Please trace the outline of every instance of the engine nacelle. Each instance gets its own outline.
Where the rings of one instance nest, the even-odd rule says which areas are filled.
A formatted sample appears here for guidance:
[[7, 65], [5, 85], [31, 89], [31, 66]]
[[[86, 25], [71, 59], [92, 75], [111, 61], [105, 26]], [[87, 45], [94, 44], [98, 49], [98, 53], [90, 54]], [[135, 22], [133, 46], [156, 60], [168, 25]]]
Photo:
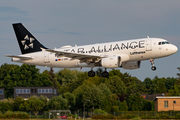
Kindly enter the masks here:
[[140, 68], [141, 61], [136, 61], [134, 62], [123, 62], [122, 65], [123, 70], [124, 69], [128, 69], [133, 70], [131, 69], [136, 69]]
[[103, 68], [118, 68], [120, 65], [120, 57], [118, 56], [113, 56], [115, 57], [102, 58], [101, 60], [101, 64]]

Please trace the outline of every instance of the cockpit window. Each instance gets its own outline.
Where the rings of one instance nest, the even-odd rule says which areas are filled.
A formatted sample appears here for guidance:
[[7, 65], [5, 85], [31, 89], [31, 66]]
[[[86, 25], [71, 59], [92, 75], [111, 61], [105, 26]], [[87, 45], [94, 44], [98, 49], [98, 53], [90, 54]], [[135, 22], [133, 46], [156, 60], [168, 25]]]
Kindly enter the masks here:
[[170, 42], [162, 41], [164, 42], [159, 42], [158, 45], [170, 44], [168, 43]]

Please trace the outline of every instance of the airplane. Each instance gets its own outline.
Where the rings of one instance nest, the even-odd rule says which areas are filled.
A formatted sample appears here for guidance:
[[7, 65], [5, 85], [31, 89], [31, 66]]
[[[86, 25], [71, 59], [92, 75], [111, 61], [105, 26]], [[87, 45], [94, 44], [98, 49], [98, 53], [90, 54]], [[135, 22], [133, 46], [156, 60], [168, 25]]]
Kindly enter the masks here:
[[106, 69], [101, 73], [102, 77], [108, 77], [109, 75], [107, 69], [117, 68], [130, 69], [128, 70], [136, 69], [140, 68], [141, 62], [145, 60], [150, 60], [151, 64], [151, 69], [155, 72], [156, 68], [154, 64], [154, 60], [158, 58], [166, 57], [175, 53], [179, 50], [175, 45], [171, 44], [166, 40], [161, 38], [151, 38], [147, 37], [147, 38], [136, 39], [121, 41], [104, 43], [79, 46], [76, 45], [74, 46], [67, 45], [60, 48], [50, 49], [41, 44], [21, 23], [12, 24], [15, 32], [20, 49], [22, 54], [20, 55], [4, 55], [7, 57], [12, 57], [11, 61], [22, 63], [41, 66], [59, 68], [76, 68], [89, 67], [92, 69], [88, 73], [88, 77], [94, 77], [95, 73], [93, 70], [94, 67], [102, 67]]

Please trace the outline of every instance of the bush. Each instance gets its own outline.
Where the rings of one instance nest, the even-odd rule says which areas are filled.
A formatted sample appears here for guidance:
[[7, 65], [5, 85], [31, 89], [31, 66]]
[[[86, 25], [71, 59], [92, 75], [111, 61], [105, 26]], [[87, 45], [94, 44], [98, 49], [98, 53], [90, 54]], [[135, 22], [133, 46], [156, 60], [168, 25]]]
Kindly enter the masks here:
[[95, 115], [106, 115], [107, 113], [105, 111], [97, 109], [95, 109], [94, 112]]
[[74, 115], [72, 114], [68, 114], [67, 118], [68, 117], [70, 117]]
[[12, 98], [10, 98], [6, 99], [0, 100], [0, 111], [3, 112], [8, 111], [12, 111], [13, 109], [13, 102], [14, 102]]
[[105, 115], [101, 114], [102, 115], [95, 115], [91, 118], [94, 119], [118, 119], [116, 117], [110, 114]]
[[0, 112], [0, 119], [3, 118], [4, 118], [4, 117], [1, 111]]
[[4, 118], [7, 119], [13, 118], [13, 112], [12, 111], [8, 111], [4, 114]]
[[119, 112], [119, 107], [117, 106], [112, 106], [111, 111], [112, 112]]
[[177, 113], [175, 117], [175, 119], [180, 119], [180, 113]]
[[8, 111], [3, 115], [4, 114], [0, 113], [0, 118], [11, 119], [11, 118], [24, 119], [29, 119], [29, 115], [27, 113], [23, 112], [15, 112], [13, 113], [12, 111]]
[[169, 119], [174, 118], [166, 114], [162, 114], [164, 115], [159, 115], [159, 118], [164, 119]]
[[127, 115], [123, 115], [122, 118], [125, 119], [131, 119], [139, 116], [132, 114], [125, 114]]
[[76, 116], [72, 114], [68, 114], [67, 118], [68, 117], [70, 117], [75, 118]]
[[170, 116], [166, 114], [160, 115], [162, 114], [158, 115], [158, 114], [155, 116], [149, 116], [151, 115], [146, 116], [142, 116], [141, 119], [175, 119], [173, 118], [178, 119], [178, 116], [180, 119], [180, 113], [179, 116], [177, 114], [174, 118], [174, 116]]
[[157, 118], [153, 116], [147, 115], [148, 116], [145, 115], [140, 118], [142, 119], [158, 119], [158, 116]]

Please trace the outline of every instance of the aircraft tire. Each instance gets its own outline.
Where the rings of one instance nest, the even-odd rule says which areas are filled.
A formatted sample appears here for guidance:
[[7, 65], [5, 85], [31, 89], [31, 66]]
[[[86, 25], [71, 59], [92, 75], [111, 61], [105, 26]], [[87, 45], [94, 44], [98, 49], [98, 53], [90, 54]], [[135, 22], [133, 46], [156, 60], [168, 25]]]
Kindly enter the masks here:
[[156, 69], [155, 65], [154, 67], [153, 65], [151, 68], [152, 71], [155, 71]]
[[93, 71], [89, 71], [88, 74], [89, 77], [94, 77], [95, 76], [95, 72]]
[[106, 71], [102, 72], [101, 76], [104, 77], [108, 77], [109, 75], [110, 74]]

